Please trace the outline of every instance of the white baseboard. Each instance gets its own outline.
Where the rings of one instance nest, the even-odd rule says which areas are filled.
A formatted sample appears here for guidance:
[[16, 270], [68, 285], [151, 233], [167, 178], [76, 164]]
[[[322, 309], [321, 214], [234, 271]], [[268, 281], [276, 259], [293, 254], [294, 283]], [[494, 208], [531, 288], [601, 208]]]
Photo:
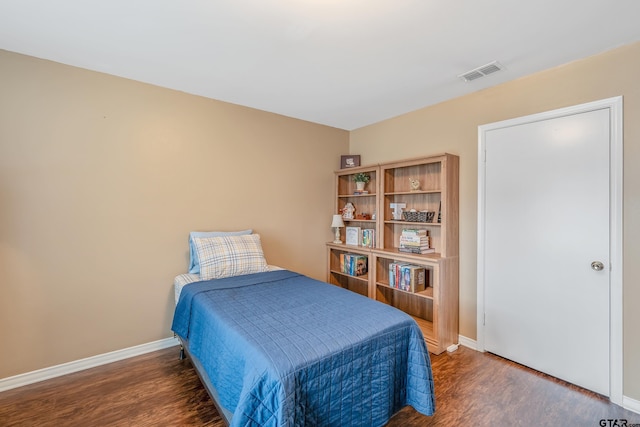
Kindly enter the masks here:
[[623, 395], [622, 405], [624, 409], [630, 410], [631, 411], [640, 414], [640, 401], [624, 396]]
[[76, 372], [103, 365], [136, 356], [163, 349], [174, 346], [179, 345], [179, 341], [175, 338], [168, 338], [99, 355], [42, 369], [2, 379], [0, 379], [0, 392]]
[[476, 341], [461, 335], [459, 335], [459, 339], [458, 340], [460, 345], [470, 348], [474, 350], [477, 350], [477, 345]]

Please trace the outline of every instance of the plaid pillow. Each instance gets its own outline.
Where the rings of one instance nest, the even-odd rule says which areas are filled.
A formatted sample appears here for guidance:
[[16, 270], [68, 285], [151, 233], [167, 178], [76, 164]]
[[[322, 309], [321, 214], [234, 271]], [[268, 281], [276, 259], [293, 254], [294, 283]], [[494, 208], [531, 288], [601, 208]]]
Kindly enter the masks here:
[[234, 235], [239, 235], [252, 234], [252, 229], [246, 229], [248, 230], [225, 232], [227, 231], [220, 231], [202, 232], [194, 231], [190, 232], [189, 239], [189, 251], [190, 253], [189, 268], [188, 272], [194, 274], [200, 274], [200, 266], [196, 251], [193, 242], [193, 238], [197, 237], [200, 238], [216, 237]]
[[227, 277], [268, 271], [267, 265], [261, 245], [259, 234], [202, 238], [195, 237], [193, 240], [200, 263], [200, 274], [201, 280], [217, 279]]

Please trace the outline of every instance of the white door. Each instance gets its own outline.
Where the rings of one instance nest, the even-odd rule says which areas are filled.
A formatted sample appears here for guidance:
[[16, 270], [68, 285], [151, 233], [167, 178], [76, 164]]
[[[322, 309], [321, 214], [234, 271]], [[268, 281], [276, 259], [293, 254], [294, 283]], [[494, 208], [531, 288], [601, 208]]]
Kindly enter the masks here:
[[610, 113], [608, 108], [487, 130], [484, 135], [485, 161], [484, 194], [484, 349], [606, 396], [610, 396], [610, 240], [610, 162]]

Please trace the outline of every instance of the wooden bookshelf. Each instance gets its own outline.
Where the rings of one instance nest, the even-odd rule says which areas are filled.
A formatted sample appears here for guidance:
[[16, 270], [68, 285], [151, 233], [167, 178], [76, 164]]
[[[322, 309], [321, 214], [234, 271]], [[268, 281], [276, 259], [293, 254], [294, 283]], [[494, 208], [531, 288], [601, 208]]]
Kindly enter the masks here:
[[[459, 157], [449, 154], [440, 155], [365, 166], [335, 172], [336, 191], [335, 212], [339, 213], [348, 202], [356, 207], [356, 215], [365, 213], [373, 216], [372, 219], [345, 220], [345, 225], [376, 229], [376, 243], [374, 248], [365, 248], [351, 245], [328, 243], [328, 282], [349, 289], [395, 307], [411, 315], [420, 327], [431, 352], [439, 354], [458, 342], [459, 258], [458, 224], [459, 220], [458, 199]], [[398, 289], [389, 285], [389, 265], [394, 262], [405, 262], [425, 268], [427, 279], [426, 290], [414, 293]], [[400, 236], [404, 228], [426, 230], [435, 252], [427, 254], [415, 254], [398, 251]], [[357, 278], [347, 277], [336, 268], [336, 259], [345, 251], [368, 256], [368, 274]], [[406, 212], [413, 209], [417, 212], [433, 212], [433, 218], [428, 222], [417, 222], [395, 217], [390, 204], [404, 204]], [[357, 172], [367, 172], [372, 178], [366, 187], [367, 195], [355, 194], [355, 183], [352, 178]]]

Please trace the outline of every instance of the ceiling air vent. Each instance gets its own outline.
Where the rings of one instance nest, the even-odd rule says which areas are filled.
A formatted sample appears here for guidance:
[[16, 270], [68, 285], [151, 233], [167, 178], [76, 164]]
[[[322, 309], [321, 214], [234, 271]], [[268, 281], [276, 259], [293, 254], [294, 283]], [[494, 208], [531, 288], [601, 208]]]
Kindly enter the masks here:
[[487, 64], [457, 76], [466, 82], [469, 82], [480, 78], [493, 73], [500, 71], [504, 69], [504, 67], [496, 61]]

